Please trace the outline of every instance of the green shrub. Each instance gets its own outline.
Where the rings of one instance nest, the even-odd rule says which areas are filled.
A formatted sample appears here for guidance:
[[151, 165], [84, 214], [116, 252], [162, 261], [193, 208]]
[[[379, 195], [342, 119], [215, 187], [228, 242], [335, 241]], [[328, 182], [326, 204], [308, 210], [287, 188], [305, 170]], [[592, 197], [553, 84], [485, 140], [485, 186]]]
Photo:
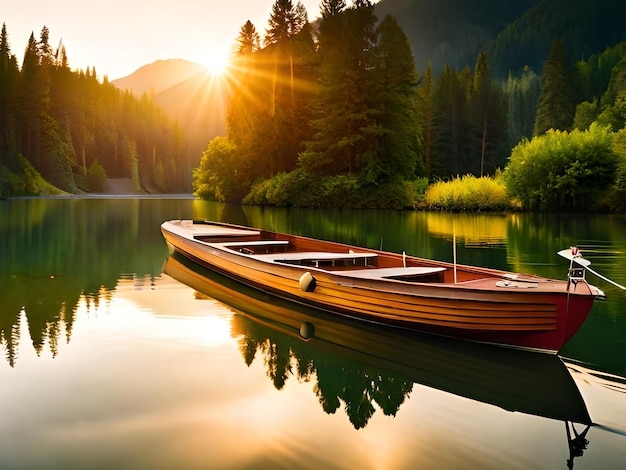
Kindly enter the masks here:
[[282, 173], [270, 179], [257, 182], [243, 201], [246, 204], [272, 205], [321, 208], [326, 207], [402, 209], [415, 206], [416, 193], [415, 184], [407, 182], [400, 182], [377, 185], [373, 184], [364, 184], [354, 175], [349, 174], [321, 177], [312, 176], [301, 169], [288, 173]]
[[11, 181], [12, 174], [9, 169], [5, 166], [0, 166], [0, 199], [6, 198], [11, 195], [12, 190], [12, 186]]
[[242, 197], [250, 189], [245, 177], [246, 171], [244, 167], [242, 157], [236, 144], [226, 137], [220, 136], [210, 141], [200, 160], [200, 166], [193, 171], [193, 189], [196, 196], [203, 199], [219, 201], [241, 201]]
[[313, 206], [316, 196], [313, 192], [316, 186], [308, 184], [310, 180], [300, 169], [289, 173], [280, 173], [272, 178], [266, 180], [262, 180], [252, 185], [250, 192], [243, 199], [244, 204], [274, 205], [281, 206]]
[[615, 183], [618, 158], [613, 148], [613, 140], [608, 128], [593, 123], [587, 131], [574, 130], [570, 133], [563, 131], [550, 130], [545, 134], [522, 142], [514, 148], [504, 173], [505, 184], [510, 195], [518, 199], [523, 207], [527, 209], [554, 210], [573, 209], [577, 208], [586, 209], [597, 207], [603, 196]]
[[12, 172], [9, 168], [2, 166], [0, 169], [0, 197], [27, 196], [63, 195], [67, 193], [47, 182], [25, 157], [19, 155], [17, 159], [19, 168], [16, 173]]
[[624, 128], [613, 134], [613, 148], [618, 158], [616, 178], [616, 185], [617, 189], [626, 191], [626, 128]]
[[107, 179], [106, 171], [100, 164], [96, 158], [91, 164], [88, 169], [87, 174], [87, 183], [88, 187], [91, 192], [99, 192], [104, 191], [106, 185]]

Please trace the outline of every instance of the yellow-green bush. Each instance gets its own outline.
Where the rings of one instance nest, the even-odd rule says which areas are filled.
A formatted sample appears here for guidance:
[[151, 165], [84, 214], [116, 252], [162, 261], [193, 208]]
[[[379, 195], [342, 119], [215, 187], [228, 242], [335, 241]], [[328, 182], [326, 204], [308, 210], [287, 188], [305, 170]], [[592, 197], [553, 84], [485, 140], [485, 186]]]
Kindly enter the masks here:
[[466, 175], [447, 182], [442, 181], [434, 183], [425, 191], [425, 203], [428, 208], [452, 211], [478, 211], [503, 210], [510, 206], [505, 187], [497, 178], [484, 177], [478, 178], [471, 175]]

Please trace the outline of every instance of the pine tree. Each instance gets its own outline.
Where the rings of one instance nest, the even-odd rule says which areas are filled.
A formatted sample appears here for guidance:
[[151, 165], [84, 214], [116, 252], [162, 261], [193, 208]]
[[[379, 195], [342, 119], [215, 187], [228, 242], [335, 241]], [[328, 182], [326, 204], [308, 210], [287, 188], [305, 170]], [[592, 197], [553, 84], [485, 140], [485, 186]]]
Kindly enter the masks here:
[[16, 88], [19, 75], [17, 60], [11, 51], [6, 24], [3, 24], [2, 31], [0, 37], [0, 166], [6, 166], [10, 169], [17, 171], [19, 161], [15, 151], [16, 144], [15, 139], [15, 110]]
[[425, 74], [424, 87], [420, 89], [422, 95], [423, 111], [423, 150], [424, 172], [425, 176], [430, 178], [431, 174], [431, 155], [433, 132], [433, 92], [432, 67], [429, 62]]
[[434, 175], [446, 178], [469, 172], [469, 157], [471, 150], [468, 146], [468, 137], [471, 127], [469, 120], [469, 107], [472, 85], [472, 74], [467, 68], [460, 72], [455, 72], [446, 65], [442, 73], [435, 82], [433, 97], [433, 132], [431, 165]]
[[473, 80], [473, 90], [471, 102], [472, 116], [471, 122], [476, 124], [476, 155], [480, 155], [480, 165], [475, 165], [471, 161], [472, 174], [479, 168], [481, 177], [486, 173], [492, 173], [504, 160], [508, 143], [508, 134], [506, 108], [506, 102], [504, 98], [504, 93], [499, 83], [491, 79], [485, 51], [480, 51], [476, 63]]
[[308, 22], [308, 17], [304, 7], [299, 1], [295, 6], [291, 0], [276, 0], [273, 6], [265, 39], [265, 51], [273, 56], [272, 85], [269, 110], [273, 125], [271, 132], [264, 135], [275, 136], [273, 164], [276, 172], [290, 171], [295, 168], [299, 151], [299, 142], [298, 137], [302, 125], [298, 119], [296, 107], [296, 93], [295, 84], [300, 71], [296, 71], [295, 43], [298, 37], [309, 36], [303, 40], [312, 43], [310, 31], [306, 26]]
[[293, 98], [294, 89], [293, 59], [292, 42], [293, 38], [301, 32], [308, 20], [306, 11], [300, 1], [295, 7], [291, 0], [276, 0], [273, 6], [269, 21], [269, 26], [266, 31], [265, 42], [265, 47], [273, 46], [274, 52], [274, 78], [272, 100], [272, 113], [276, 112], [276, 99], [278, 78], [282, 71], [278, 69], [285, 66], [283, 61], [288, 62], [289, 73], [290, 95]]
[[481, 141], [480, 156], [481, 154], [480, 165], [480, 178], [484, 173], [484, 168], [487, 133], [487, 127], [490, 108], [491, 82], [485, 50], [481, 50], [478, 56], [474, 72], [473, 100], [474, 114], [480, 127]]
[[574, 88], [570, 80], [574, 75], [566, 56], [565, 42], [563, 38], [558, 38], [553, 41], [550, 53], [544, 65], [542, 80], [542, 88], [538, 101], [534, 129], [534, 135], [540, 135], [549, 129], [562, 130], [567, 130], [571, 127], [575, 112], [576, 100]]
[[[418, 117], [418, 98], [417, 88], [419, 80], [408, 39], [393, 17], [387, 16], [376, 29], [377, 41], [373, 51], [375, 57], [371, 71], [374, 77], [371, 81], [374, 85], [370, 91], [371, 102], [369, 104], [370, 109], [376, 110], [369, 126], [364, 129], [365, 140], [370, 142], [370, 147], [366, 153], [366, 164], [363, 170], [366, 181], [378, 183], [390, 180], [397, 180], [413, 179], [418, 161], [418, 148], [421, 144], [421, 127]], [[422, 161], [418, 167], [421, 173]]]
[[236, 53], [238, 57], [247, 56], [260, 49], [260, 37], [254, 25], [248, 20], [242, 27], [236, 41], [237, 46], [236, 49]]
[[[315, 116], [311, 122], [314, 132], [313, 138], [308, 142], [306, 151], [301, 155], [300, 163], [307, 172], [330, 175], [359, 172], [369, 159], [367, 152], [377, 145], [377, 137], [373, 132], [376, 109], [372, 108], [370, 100], [376, 93], [372, 72], [376, 37], [375, 30], [376, 19], [373, 7], [369, 1], [358, 1], [348, 10], [339, 10], [341, 2], [329, 2], [323, 5], [319, 34], [320, 72], [320, 85], [315, 101]], [[369, 135], [364, 134], [363, 129], [370, 129]]]
[[508, 135], [510, 143], [519, 142], [524, 138], [530, 139], [532, 137], [538, 98], [541, 86], [541, 80], [531, 69], [525, 68], [519, 77], [509, 75], [505, 88], [505, 94], [507, 98], [507, 120], [509, 127]]
[[17, 96], [18, 124], [18, 145], [21, 149], [23, 154], [38, 171], [40, 167], [39, 145], [40, 127], [40, 116], [45, 95], [40, 83], [40, 74], [37, 42], [33, 33], [31, 33], [23, 59]]

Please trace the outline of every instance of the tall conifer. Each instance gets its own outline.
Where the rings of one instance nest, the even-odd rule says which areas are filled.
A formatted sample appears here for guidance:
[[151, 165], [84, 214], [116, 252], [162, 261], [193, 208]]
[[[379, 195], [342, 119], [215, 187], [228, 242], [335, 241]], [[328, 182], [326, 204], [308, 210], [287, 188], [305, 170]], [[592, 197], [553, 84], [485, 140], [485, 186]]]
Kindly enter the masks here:
[[15, 153], [15, 97], [17, 81], [19, 76], [19, 72], [16, 58], [11, 52], [8, 34], [5, 23], [3, 24], [0, 39], [0, 166], [6, 166], [12, 169], [17, 169], [17, 157]]
[[542, 77], [542, 87], [537, 106], [534, 128], [534, 135], [540, 135], [549, 129], [562, 130], [569, 130], [572, 124], [575, 112], [575, 90], [570, 81], [574, 75], [567, 58], [564, 38], [558, 38], [553, 41], [551, 49], [544, 65]]
[[[366, 165], [364, 169], [366, 180], [377, 183], [392, 180], [412, 180], [415, 174], [418, 157], [418, 148], [421, 144], [421, 124], [418, 118], [418, 96], [417, 89], [419, 79], [408, 39], [393, 17], [387, 15], [376, 30], [377, 40], [374, 47], [375, 55], [371, 72], [374, 76], [369, 107], [374, 110], [370, 124], [364, 130], [365, 139], [370, 141], [370, 148], [367, 152]], [[419, 173], [423, 172], [423, 165], [420, 160]]]

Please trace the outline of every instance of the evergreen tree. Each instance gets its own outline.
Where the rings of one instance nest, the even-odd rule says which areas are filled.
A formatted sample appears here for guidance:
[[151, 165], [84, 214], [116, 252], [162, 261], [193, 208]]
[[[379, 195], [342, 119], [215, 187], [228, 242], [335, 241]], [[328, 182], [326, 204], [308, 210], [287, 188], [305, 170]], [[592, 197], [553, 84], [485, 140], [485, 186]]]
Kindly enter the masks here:
[[[50, 182], [67, 191], [88, 190], [86, 178], [88, 169], [96, 159], [110, 176], [131, 176], [131, 159], [135, 159], [137, 173], [150, 187], [162, 190], [190, 190], [191, 158], [184, 154], [184, 143], [180, 132], [149, 99], [139, 102], [128, 92], [124, 93], [106, 81], [100, 83], [94, 68], [76, 72], [70, 70], [66, 52], [63, 44], [55, 51], [49, 46], [49, 30], [44, 26], [39, 41], [31, 34], [20, 71], [15, 56], [11, 56], [6, 25], [0, 38], [0, 166], [6, 166], [15, 178], [5, 179], [7, 172], [3, 169], [2, 195], [37, 188], [21, 182], [14, 186], [10, 181], [35, 177], [32, 173], [37, 171]], [[137, 143], [134, 154], [129, 142]], [[24, 170], [27, 165], [32, 165], [32, 170]], [[27, 163], [17, 157], [21, 154]]]
[[485, 152], [487, 136], [487, 126], [490, 109], [491, 87], [491, 83], [485, 50], [481, 50], [478, 56], [474, 72], [473, 95], [473, 99], [474, 115], [477, 119], [476, 123], [480, 126], [481, 144], [481, 152], [480, 177], [483, 177], [484, 172]]
[[5, 166], [14, 171], [18, 171], [19, 163], [16, 153], [15, 130], [15, 102], [16, 88], [19, 75], [17, 60], [11, 51], [6, 24], [3, 24], [2, 31], [0, 37], [0, 166]]
[[[233, 175], [201, 175], [201, 173], [223, 171], [224, 165], [210, 162], [224, 152], [206, 152], [202, 159], [206, 161], [194, 176], [195, 185], [199, 179], [217, 178], [221, 181], [237, 182], [240, 190], [225, 189], [225, 183], [216, 186], [214, 198], [232, 200], [245, 194], [253, 181], [259, 178], [268, 178], [282, 169], [284, 147], [278, 147], [277, 122], [285, 113], [284, 100], [280, 101], [278, 113], [274, 99], [275, 84], [285, 82], [277, 76], [279, 72], [278, 61], [274, 48], [259, 49], [258, 32], [249, 21], [242, 26], [237, 41], [238, 47], [231, 79], [231, 97], [227, 113], [227, 124], [229, 147], [228, 155], [237, 155], [227, 161], [237, 162]], [[199, 191], [206, 196], [207, 191]]]
[[538, 101], [534, 129], [534, 135], [540, 135], [549, 129], [562, 130], [567, 130], [571, 127], [575, 112], [576, 101], [575, 90], [571, 82], [571, 77], [575, 76], [566, 56], [565, 42], [561, 37], [553, 41], [550, 53], [544, 65], [542, 80], [542, 88]]
[[420, 89], [422, 96], [423, 108], [423, 149], [424, 171], [425, 176], [430, 178], [431, 174], [431, 158], [433, 116], [433, 101], [432, 99], [433, 91], [432, 68], [429, 62], [425, 74], [424, 87]]
[[40, 137], [40, 117], [44, 106], [45, 92], [40, 75], [38, 45], [33, 33], [31, 33], [24, 56], [17, 94], [18, 124], [18, 144], [22, 153], [36, 169], [40, 171], [40, 155], [39, 151]]
[[45, 67], [47, 66], [56, 65], [53, 56], [53, 51], [49, 43], [49, 29], [44, 25], [40, 34], [40, 39], [38, 43], [38, 48], [39, 64]]
[[272, 7], [269, 23], [269, 27], [266, 31], [265, 42], [266, 47], [271, 46], [274, 51], [274, 77], [272, 99], [272, 115], [276, 110], [276, 100], [278, 77], [284, 73], [280, 68], [284, 68], [287, 63], [289, 70], [289, 82], [290, 96], [293, 96], [294, 79], [293, 72], [293, 59], [292, 42], [293, 38], [301, 32], [308, 20], [306, 11], [300, 1], [295, 7], [291, 0], [276, 0]]
[[[480, 155], [480, 178], [486, 173], [492, 173], [504, 160], [503, 156], [507, 153], [507, 135], [508, 131], [506, 119], [506, 112], [504, 94], [499, 84], [491, 79], [485, 51], [480, 51], [476, 63], [473, 79], [473, 90], [471, 101], [472, 117], [471, 121], [476, 127], [476, 133], [478, 137], [475, 149], [476, 155]], [[470, 167], [472, 173], [477, 172], [478, 166], [471, 162]]]
[[[262, 122], [266, 122], [270, 118], [264, 111], [264, 98], [261, 93], [263, 87], [264, 79], [261, 66], [258, 62], [260, 46], [260, 37], [254, 25], [248, 20], [241, 28], [236, 41], [235, 56], [233, 60], [234, 66], [230, 75], [231, 95], [226, 117], [228, 134], [230, 140], [242, 149], [241, 158], [238, 171], [244, 174], [248, 166], [246, 157], [251, 156], [254, 148], [254, 131]], [[211, 170], [208, 166], [204, 171]]]
[[342, 2], [322, 3], [322, 18], [319, 25], [320, 85], [315, 99], [314, 108], [315, 115], [311, 123], [314, 133], [313, 138], [307, 142], [306, 152], [301, 155], [300, 163], [307, 172], [329, 175], [357, 172], [367, 159], [366, 152], [377, 145], [378, 136], [372, 133], [365, 135], [364, 129], [372, 129], [377, 110], [370, 107], [370, 99], [375, 93], [371, 70], [376, 37], [374, 28], [376, 20], [371, 3], [367, 1], [359, 1], [347, 10], [340, 9]]
[[300, 157], [299, 162], [306, 172], [313, 174], [326, 174], [341, 173], [342, 169], [337, 171], [333, 167], [339, 160], [343, 145], [341, 140], [343, 133], [343, 115], [349, 104], [349, 98], [343, 87], [344, 83], [345, 63], [347, 53], [345, 41], [346, 27], [345, 2], [341, 0], [324, 0], [321, 5], [321, 18], [319, 22], [318, 47], [319, 60], [320, 64], [318, 77], [319, 83], [312, 105], [314, 113], [311, 123], [314, 134], [311, 140], [306, 143], [306, 150]]
[[[364, 130], [364, 137], [372, 142], [363, 159], [365, 163], [363, 171], [366, 181], [378, 183], [390, 180], [400, 181], [413, 179], [416, 171], [421, 137], [421, 127], [418, 117], [418, 98], [417, 88], [419, 80], [408, 39], [393, 17], [387, 15], [376, 30], [378, 40], [374, 50], [375, 57], [372, 70], [374, 86], [370, 93], [371, 98], [370, 108], [377, 110], [368, 126]], [[423, 172], [423, 166], [420, 160], [419, 173]]]
[[525, 68], [519, 77], [514, 76], [510, 73], [505, 86], [505, 94], [507, 98], [507, 120], [509, 127], [508, 136], [511, 143], [519, 142], [524, 138], [530, 139], [533, 134], [533, 130], [538, 99], [541, 87], [541, 82], [540, 77], [528, 68]]
[[274, 143], [274, 167], [277, 172], [284, 171], [290, 171], [295, 168], [300, 147], [300, 137], [302, 133], [303, 121], [298, 117], [295, 83], [302, 70], [296, 70], [298, 59], [295, 55], [298, 38], [303, 42], [308, 42], [312, 51], [313, 45], [310, 31], [307, 27], [308, 19], [306, 11], [300, 1], [294, 6], [291, 0], [276, 0], [273, 6], [265, 39], [266, 51], [272, 54], [274, 67], [272, 75], [273, 80], [269, 112], [273, 123], [273, 129], [269, 135], [276, 136]]
[[247, 56], [260, 49], [260, 37], [254, 25], [248, 20], [242, 27], [238, 37], [236, 40], [236, 52], [237, 56]]
[[470, 131], [469, 114], [469, 100], [472, 85], [471, 72], [467, 68], [461, 73], [456, 72], [445, 66], [442, 73], [435, 82], [433, 96], [432, 155], [431, 162], [433, 175], [445, 178], [466, 173], [469, 171], [470, 150], [467, 145]]

